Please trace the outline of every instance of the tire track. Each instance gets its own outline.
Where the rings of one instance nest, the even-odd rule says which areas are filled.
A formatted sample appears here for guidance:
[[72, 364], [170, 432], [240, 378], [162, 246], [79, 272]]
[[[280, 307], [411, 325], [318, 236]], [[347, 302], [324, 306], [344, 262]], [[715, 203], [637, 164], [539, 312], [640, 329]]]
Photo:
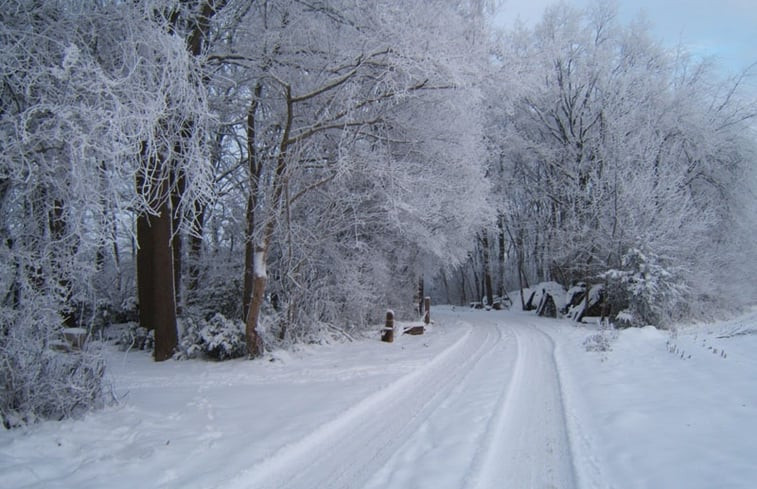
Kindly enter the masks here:
[[333, 421], [322, 426], [299, 442], [283, 447], [265, 460], [216, 487], [262, 489], [299, 489], [326, 487], [332, 489], [361, 487], [378, 467], [382, 466], [400, 444], [418, 430], [429, 414], [437, 408], [464, 379], [473, 367], [498, 341], [489, 341], [492, 334], [501, 335], [500, 331], [484, 330], [468, 326], [464, 336], [423, 368], [403, 377], [354, 406]]
[[377, 489], [401, 487], [466, 489], [519, 488], [572, 489], [577, 487], [553, 340], [525, 315], [464, 313], [462, 317], [470, 324], [464, 325], [461, 338], [427, 364], [376, 392], [296, 443], [283, 447], [264, 460], [216, 487], [255, 489], [358, 488]]
[[466, 489], [483, 489], [507, 487], [520, 488], [552, 488], [569, 489], [577, 487], [572, 454], [565, 421], [565, 415], [557, 367], [553, 356], [554, 344], [549, 336], [530, 325], [513, 324], [498, 326], [513, 332], [517, 344], [516, 357], [511, 376], [503, 389], [490, 421], [490, 429], [482, 440], [465, 481]]

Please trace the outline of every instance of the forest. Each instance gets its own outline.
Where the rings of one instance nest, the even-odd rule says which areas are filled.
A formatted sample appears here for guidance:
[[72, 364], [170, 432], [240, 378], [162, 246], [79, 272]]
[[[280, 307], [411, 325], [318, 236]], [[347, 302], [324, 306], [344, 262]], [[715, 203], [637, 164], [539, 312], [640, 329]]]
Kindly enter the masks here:
[[97, 345], [69, 353], [64, 335], [78, 332], [92, 339], [104, 338], [112, 324], [131, 323], [130, 335], [153, 345], [155, 361], [198, 356], [256, 358], [268, 349], [353, 336], [378, 324], [388, 308], [412, 317], [419, 296], [431, 295], [435, 304], [495, 303], [510, 292], [542, 282], [604, 284], [612, 310], [632, 326], [669, 325], [681, 320], [725, 315], [755, 302], [757, 213], [754, 67], [727, 76], [713, 60], [659, 44], [644, 21], [621, 24], [613, 1], [596, 1], [587, 10], [556, 3], [534, 28], [495, 29], [491, 20], [497, 2], [478, 0], [133, 0], [7, 0], [0, 2], [0, 412], [6, 428], [48, 418], [60, 419], [109, 402]]

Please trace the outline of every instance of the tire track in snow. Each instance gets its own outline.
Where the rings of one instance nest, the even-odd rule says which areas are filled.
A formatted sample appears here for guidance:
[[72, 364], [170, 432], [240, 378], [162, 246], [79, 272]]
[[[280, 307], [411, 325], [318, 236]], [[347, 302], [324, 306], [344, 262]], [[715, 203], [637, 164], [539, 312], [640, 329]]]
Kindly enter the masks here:
[[559, 376], [553, 354], [554, 344], [549, 336], [531, 325], [514, 324], [506, 327], [514, 332], [518, 347], [516, 359], [511, 378], [497, 409], [492, 418], [491, 429], [482, 443], [467, 478], [466, 489], [484, 489], [504, 487], [523, 488], [568, 489], [576, 487], [573, 459], [565, 419]]
[[[445, 402], [451, 409], [438, 409], [431, 413], [420, 430], [409, 437], [381, 471], [371, 481], [367, 489], [405, 487], [437, 489], [473, 489], [508, 488], [571, 489], [577, 487], [557, 368], [553, 355], [554, 345], [550, 337], [528, 323], [526, 316], [506, 315], [476, 315], [476, 327], [498, 332], [498, 344], [484, 352], [470, 372], [452, 392]], [[456, 437], [453, 443], [445, 442], [446, 438]], [[511, 324], [503, 322], [512, 317]]]
[[400, 487], [485, 489], [507, 487], [518, 488], [571, 489], [577, 487], [552, 339], [523, 315], [465, 314], [465, 319], [476, 324], [465, 329], [461, 338], [427, 364], [376, 392], [296, 443], [283, 447], [264, 460], [216, 487], [264, 489], [268, 488], [299, 489], [322, 487], [331, 489], [367, 487], [371, 489]]
[[366, 489], [384, 489], [400, 487], [427, 489], [552, 488], [569, 489], [577, 487], [564, 411], [558, 371], [553, 355], [554, 345], [551, 338], [530, 324], [526, 316], [472, 313], [470, 320], [479, 328], [496, 332], [496, 344], [484, 352], [469, 372], [453, 390], [440, 408], [433, 411], [419, 429], [398, 447], [398, 451], [370, 481]]
[[501, 332], [469, 327], [459, 340], [423, 367], [403, 377], [349, 409], [338, 418], [322, 426], [300, 441], [281, 448], [265, 460], [218, 486], [225, 489], [248, 488], [300, 489], [322, 487], [331, 489], [360, 487], [389, 457], [397, 446], [420, 428], [427, 415], [439, 406], [470, 371], [471, 367], [499, 341], [488, 341], [494, 332], [501, 336]]

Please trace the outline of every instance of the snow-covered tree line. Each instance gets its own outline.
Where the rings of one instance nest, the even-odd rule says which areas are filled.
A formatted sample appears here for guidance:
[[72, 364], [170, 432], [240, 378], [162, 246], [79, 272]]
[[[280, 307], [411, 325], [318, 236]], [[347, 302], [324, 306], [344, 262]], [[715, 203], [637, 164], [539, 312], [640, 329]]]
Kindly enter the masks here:
[[247, 351], [255, 357], [267, 344], [320, 338], [326, 328], [344, 332], [374, 320], [388, 307], [409, 309], [416, 277], [425, 264], [440, 260], [453, 265], [465, 259], [469, 235], [486, 220], [479, 211], [487, 199], [478, 75], [486, 64], [485, 2], [432, 0], [413, 2], [339, 0], [43, 1], [8, 0], [0, 11], [2, 90], [0, 113], [0, 362], [3, 366], [1, 413], [6, 426], [43, 417], [61, 417], [103, 401], [102, 364], [94, 349], [61, 354], [64, 327], [81, 327], [92, 337], [110, 322], [132, 319], [154, 332], [156, 360], [168, 359], [177, 348], [181, 319], [221, 313], [246, 325]]
[[110, 323], [132, 320], [154, 333], [156, 361], [194, 350], [188, 339], [209, 337], [215, 346], [221, 330], [236, 324], [246, 347], [233, 349], [256, 357], [269, 346], [317, 340], [379, 321], [386, 308], [410, 310], [419, 275], [440, 269], [440, 299], [465, 303], [542, 280], [607, 282], [614, 286], [620, 303], [646, 321], [663, 321], [754, 298], [747, 284], [757, 262], [749, 245], [754, 228], [754, 104], [741, 97], [746, 76], [723, 80], [712, 64], [657, 46], [643, 23], [621, 26], [610, 3], [600, 2], [585, 12], [562, 5], [550, 9], [537, 27], [503, 33], [494, 44], [486, 22], [491, 2], [458, 0], [235, 0], [41, 1], [7, 0], [0, 9], [0, 270], [0, 412], [6, 427], [44, 417], [61, 417], [104, 401], [102, 361], [92, 347], [62, 354], [64, 329], [78, 327], [94, 338]]
[[498, 42], [496, 73], [490, 85], [487, 136], [490, 148], [488, 174], [492, 182], [495, 222], [479, 234], [478, 245], [460, 279], [452, 273], [451, 297], [492, 295], [483, 278], [494, 277], [494, 293], [552, 280], [568, 286], [575, 281], [604, 282], [613, 287], [616, 311], [629, 308], [639, 324], [658, 324], [720, 308], [734, 307], [754, 299], [755, 257], [750, 243], [755, 229], [754, 197], [755, 119], [757, 104], [749, 96], [749, 71], [724, 80], [711, 60], [691, 57], [682, 49], [667, 49], [656, 43], [644, 21], [620, 25], [612, 2], [598, 2], [583, 11], [561, 3], [549, 9], [534, 29], [520, 28], [504, 34]]

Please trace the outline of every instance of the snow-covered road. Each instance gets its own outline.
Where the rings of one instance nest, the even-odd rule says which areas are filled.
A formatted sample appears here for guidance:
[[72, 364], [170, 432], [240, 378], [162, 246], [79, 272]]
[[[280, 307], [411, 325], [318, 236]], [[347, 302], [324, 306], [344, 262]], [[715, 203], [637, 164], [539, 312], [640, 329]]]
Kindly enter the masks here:
[[217, 486], [235, 488], [285, 488], [300, 489], [320, 487], [339, 488], [498, 488], [502, 487], [571, 489], [576, 486], [571, 454], [567, 433], [558, 373], [553, 355], [554, 345], [551, 338], [522, 316], [522, 321], [504, 320], [501, 315], [447, 313], [439, 322], [454, 325], [461, 337], [436, 357], [369, 396], [295, 443], [284, 446], [263, 460]]
[[259, 489], [263, 488], [438, 489], [532, 488], [537, 489], [652, 489], [666, 487], [750, 489], [757, 486], [757, 468], [752, 458], [757, 449], [757, 309], [728, 322], [679, 329], [674, 335], [651, 328], [604, 332], [610, 349], [588, 353], [583, 342], [599, 333], [596, 325], [544, 319], [518, 311], [476, 311], [434, 307], [435, 325], [423, 336], [401, 336], [392, 344], [381, 343], [377, 334], [352, 342], [298, 347], [288, 352], [274, 352], [259, 360], [153, 362], [147, 352], [105, 348], [109, 375], [122, 403], [74, 420], [40, 423], [20, 430], [0, 431], [0, 487], [23, 489], [127, 489], [138, 487], [169, 489]]

